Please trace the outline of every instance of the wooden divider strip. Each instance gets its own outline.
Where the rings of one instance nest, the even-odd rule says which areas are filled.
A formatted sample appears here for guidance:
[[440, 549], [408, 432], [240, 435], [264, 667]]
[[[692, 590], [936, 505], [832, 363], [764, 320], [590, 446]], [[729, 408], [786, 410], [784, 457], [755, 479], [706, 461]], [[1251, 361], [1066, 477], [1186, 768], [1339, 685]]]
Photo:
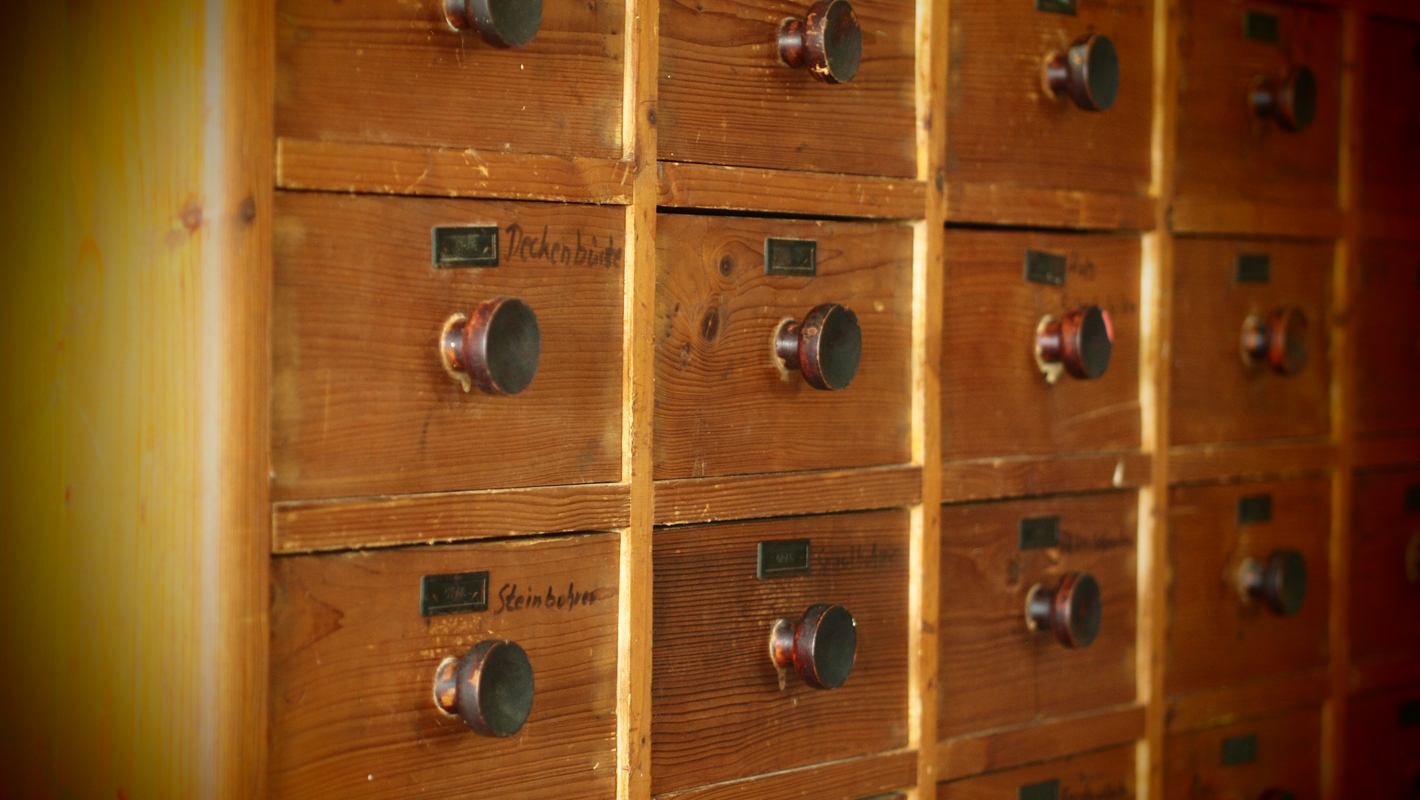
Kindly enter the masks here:
[[670, 480], [657, 482], [655, 520], [657, 525], [678, 525], [738, 519], [905, 507], [918, 503], [921, 497], [921, 468], [913, 464], [874, 468]]
[[912, 179], [670, 162], [660, 162], [658, 166], [659, 180], [658, 201], [661, 206], [749, 211], [801, 215], [899, 219], [919, 219], [923, 217], [926, 186], [924, 182]]
[[1139, 705], [1129, 705], [1051, 719], [1047, 721], [1014, 726], [946, 739], [938, 744], [936, 756], [939, 781], [948, 781], [1133, 742], [1145, 735], [1146, 708]]
[[1151, 480], [1152, 455], [1137, 451], [1116, 452], [1016, 457], [947, 462], [941, 465], [941, 498], [943, 502], [965, 502], [1012, 497], [1141, 487]]

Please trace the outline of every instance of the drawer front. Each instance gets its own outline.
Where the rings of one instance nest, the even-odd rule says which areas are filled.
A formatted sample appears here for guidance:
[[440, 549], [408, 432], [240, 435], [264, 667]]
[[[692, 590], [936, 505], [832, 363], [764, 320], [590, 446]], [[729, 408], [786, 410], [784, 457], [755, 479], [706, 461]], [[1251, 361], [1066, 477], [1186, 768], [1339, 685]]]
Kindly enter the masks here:
[[[660, 529], [655, 533], [654, 641], [652, 687], [652, 792], [659, 793], [904, 747], [907, 743], [907, 650], [908, 514], [900, 511]], [[856, 622], [856, 655], [847, 681], [832, 690], [811, 687], [793, 665], [780, 670], [770, 656], [771, 632], [777, 620], [798, 621], [818, 603], [845, 607]], [[762, 561], [767, 577], [759, 578]]]
[[1355, 326], [1356, 434], [1420, 433], [1420, 414], [1416, 413], [1414, 398], [1420, 395], [1420, 246], [1376, 243], [1362, 244], [1354, 318]]
[[[623, 223], [621, 209], [494, 202], [300, 194], [278, 194], [274, 240], [272, 497], [278, 500], [615, 481], [620, 475]], [[521, 299], [536, 316], [542, 350], [532, 382], [519, 395], [499, 396], [474, 387], [468, 393], [445, 369], [439, 344], [447, 320], [501, 296]], [[440, 268], [431, 265], [431, 230], [436, 226], [489, 226], [497, 231], [498, 267]], [[515, 352], [506, 343], [489, 354]]]
[[1420, 685], [1412, 685], [1350, 699], [1347, 709], [1346, 798], [1409, 798], [1420, 796]]
[[[1201, 487], [1177, 487], [1171, 490], [1169, 544], [1171, 575], [1166, 690], [1172, 695], [1321, 666], [1328, 658], [1329, 573], [1328, 550], [1330, 480], [1316, 479]], [[1262, 578], [1278, 581], [1291, 592], [1303, 581], [1300, 609], [1243, 590], [1240, 585], [1251, 558], [1264, 568]], [[1274, 553], [1298, 553], [1305, 565], [1302, 571], [1294, 563], [1269, 563]]]
[[392, 2], [388, 0], [279, 0], [277, 4], [277, 79], [275, 118], [276, 135], [300, 138], [620, 158], [620, 143], [624, 8], [623, 0], [543, 0], [541, 25], [532, 41], [518, 48], [492, 46], [474, 29], [455, 31], [445, 17], [443, 0]]
[[[1180, 69], [1177, 138], [1176, 193], [1181, 196], [1198, 195], [1285, 205], [1335, 208], [1338, 201], [1341, 16], [1335, 11], [1311, 6], [1246, 0], [1186, 0], [1180, 3]], [[1313, 122], [1299, 130], [1286, 130], [1276, 117], [1259, 117], [1249, 100], [1259, 82], [1281, 83], [1291, 69], [1309, 68], [1316, 86]]]
[[[941, 598], [939, 624], [939, 736], [943, 738], [1133, 701], [1135, 694], [1137, 496], [1132, 491], [1105, 494], [943, 507], [942, 516]], [[1055, 597], [1067, 575], [1093, 576], [1097, 586], [1101, 614], [1093, 642], [1065, 644], [1050, 628], [1061, 616], [1028, 622], [1030, 597]], [[1077, 578], [1075, 592], [1083, 591]]]
[[1361, 183], [1362, 205], [1369, 209], [1398, 212], [1420, 212], [1420, 200], [1413, 188], [1420, 182], [1420, 25], [1368, 16], [1366, 21], [1364, 122], [1363, 175]]
[[[271, 676], [271, 797], [279, 798], [329, 797], [402, 798], [417, 790], [432, 795], [511, 798], [615, 797], [618, 540], [612, 533], [565, 538], [274, 559]], [[532, 670], [533, 700], [521, 729], [503, 738], [478, 734], [459, 716], [447, 714], [435, 704], [435, 676], [446, 658], [461, 659], [467, 651], [488, 640], [510, 640], [521, 647]], [[482, 673], [496, 692], [512, 684], [494, 678], [494, 658]]]
[[861, 29], [861, 64], [850, 81], [833, 85], [814, 78], [806, 68], [789, 68], [781, 58], [778, 43], [781, 26], [787, 19], [804, 20], [812, 2], [703, 0], [661, 3], [657, 153], [661, 160], [809, 171], [913, 177], [916, 173], [914, 45], [915, 7], [911, 0], [852, 0], [851, 7]]
[[1354, 482], [1354, 527], [1352, 532], [1350, 634], [1352, 655], [1361, 659], [1399, 650], [1420, 650], [1420, 471], [1359, 473]]
[[1263, 798], [1266, 792], [1279, 789], [1290, 793], [1297, 800], [1316, 800], [1319, 796], [1321, 753], [1321, 713], [1313, 707], [1252, 721], [1168, 737], [1165, 742], [1164, 765], [1164, 797], [1168, 800], [1191, 800], [1195, 798]]
[[[949, 130], [946, 168], [951, 180], [1009, 184], [1064, 190], [1146, 195], [1150, 184], [1150, 140], [1152, 71], [1153, 4], [1142, 0], [1069, 0], [1037, 4], [1027, 0], [968, 0], [952, 3], [948, 103]], [[1045, 63], [1055, 55], [1067, 55], [1075, 44], [1086, 45], [1097, 72], [1070, 75], [1059, 94], [1042, 80]], [[1100, 39], [1081, 44], [1079, 40], [1092, 34], [1107, 39], [1117, 58], [1117, 95], [1102, 111], [1106, 78]], [[1069, 77], [1082, 87], [1097, 89], [1077, 102], [1069, 92]], [[1037, 9], [1075, 7], [1074, 15]]]
[[[947, 231], [942, 360], [942, 445], [945, 460], [1028, 454], [1137, 448], [1140, 442], [1139, 369], [1139, 282], [1140, 244], [1137, 237], [1120, 236], [951, 230]], [[1056, 375], [1053, 384], [1044, 372], [1036, 350], [1044, 317], [1060, 321], [1073, 311], [1095, 305], [1108, 315], [1113, 341], [1103, 376], [1082, 379], [1051, 365]]]
[[1135, 797], [1136, 773], [1135, 748], [1132, 744], [1007, 771], [939, 784], [936, 795], [943, 800], [1074, 800], [1087, 798], [1103, 800], [1128, 800]]
[[[912, 233], [909, 226], [890, 223], [823, 222], [664, 215], [658, 219], [657, 353], [654, 454], [656, 479], [666, 479], [869, 466], [905, 462], [910, 458]], [[811, 386], [803, 368], [789, 368], [776, 352], [776, 335], [785, 321], [803, 323], [811, 310], [833, 302], [854, 313], [861, 333], [861, 356], [848, 388], [825, 390]], [[777, 273], [808, 270], [807, 241], [815, 243], [814, 274], [766, 274], [766, 249]], [[824, 361], [847, 350], [824, 347]]]
[[[1331, 243], [1306, 244], [1182, 238], [1176, 241], [1172, 376], [1171, 441], [1180, 445], [1326, 435], [1329, 430], [1329, 290], [1333, 253]], [[1261, 326], [1263, 349], [1244, 354], [1244, 327]], [[1285, 357], [1298, 342], [1304, 349], [1303, 360], [1275, 360], [1274, 353]], [[1304, 328], [1289, 328], [1281, 317], [1284, 313], [1304, 320]]]

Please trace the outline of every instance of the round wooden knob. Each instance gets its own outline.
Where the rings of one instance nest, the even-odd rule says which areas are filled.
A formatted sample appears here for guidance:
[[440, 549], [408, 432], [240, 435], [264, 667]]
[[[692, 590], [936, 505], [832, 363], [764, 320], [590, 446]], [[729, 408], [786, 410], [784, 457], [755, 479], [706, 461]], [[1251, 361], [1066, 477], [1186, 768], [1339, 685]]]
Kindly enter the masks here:
[[1264, 363], [1274, 371], [1284, 375], [1296, 374], [1304, 368], [1308, 360], [1307, 337], [1308, 323], [1305, 313], [1298, 308], [1289, 307], [1276, 310], [1266, 318], [1251, 316], [1245, 321], [1242, 336], [1242, 348], [1245, 361], [1250, 364]]
[[1282, 616], [1292, 616], [1300, 612], [1307, 592], [1307, 569], [1305, 560], [1301, 553], [1288, 549], [1280, 549], [1273, 552], [1264, 560], [1253, 558], [1245, 559], [1239, 570], [1239, 589], [1245, 597], [1260, 600], [1275, 613]]
[[472, 647], [459, 659], [448, 658], [439, 666], [435, 677], [434, 692], [437, 706], [446, 713], [458, 716], [474, 731], [483, 736], [504, 737], [516, 734], [527, 720], [534, 699], [534, 675], [526, 653], [517, 643], [504, 640], [485, 640]]
[[1306, 128], [1314, 121], [1317, 101], [1317, 84], [1313, 73], [1307, 66], [1294, 66], [1281, 78], [1260, 75], [1255, 79], [1250, 96], [1250, 102], [1255, 114], [1260, 117], [1272, 117], [1277, 123], [1279, 128], [1289, 132], [1298, 132]]
[[1295, 800], [1295, 796], [1291, 792], [1284, 789], [1276, 788], [1272, 788], [1265, 791], [1259, 796], [1258, 800]]
[[806, 67], [815, 78], [830, 84], [847, 83], [854, 78], [859, 67], [862, 53], [862, 32], [854, 12], [848, 0], [820, 0], [809, 8], [803, 20], [789, 19], [782, 24], [778, 40], [780, 55], [786, 65], [796, 68]]
[[1085, 305], [1072, 310], [1059, 320], [1048, 317], [1038, 326], [1036, 348], [1037, 358], [1044, 370], [1047, 365], [1057, 364], [1074, 377], [1080, 379], [1099, 379], [1107, 370], [1112, 353], [1112, 324], [1108, 313], [1093, 305]]
[[1098, 635], [1101, 622], [1102, 606], [1099, 585], [1091, 574], [1071, 572], [1063, 575], [1058, 585], [1053, 589], [1038, 585], [1032, 588], [1027, 600], [1027, 620], [1031, 630], [1049, 630], [1065, 647], [1080, 648], [1089, 647]]
[[1065, 53], [1052, 53], [1045, 62], [1044, 79], [1049, 91], [1057, 97], [1068, 95], [1079, 108], [1088, 111], [1105, 111], [1111, 107], [1117, 96], [1120, 80], [1120, 68], [1116, 51], [1110, 39], [1104, 35], [1087, 34], [1077, 39]]
[[834, 689], [844, 684], [851, 673], [856, 655], [856, 621], [842, 605], [818, 604], [809, 608], [797, 622], [789, 619], [780, 619], [775, 622], [771, 636], [771, 656], [777, 668], [786, 669], [792, 667], [807, 684], [819, 689]]
[[495, 395], [515, 395], [526, 389], [535, 377], [540, 361], [541, 339], [536, 315], [525, 303], [515, 298], [500, 297], [480, 304], [470, 316], [456, 315], [446, 322], [441, 341], [441, 353], [445, 369], [462, 384], [466, 392], [475, 384], [484, 392]]
[[487, 43], [502, 48], [522, 47], [530, 42], [539, 31], [542, 14], [542, 0], [445, 0], [445, 15], [450, 25], [457, 30], [476, 28]]
[[814, 307], [802, 322], [788, 321], [782, 324], [776, 332], [775, 347], [776, 353], [786, 369], [801, 371], [806, 381], [815, 389], [835, 391], [847, 388], [856, 374], [861, 356], [862, 338], [856, 315], [850, 310], [838, 304], [828, 303]]
[[1412, 584], [1420, 584], [1420, 532], [1415, 532], [1410, 538], [1407, 544], [1405, 556], [1405, 568], [1407, 580]]

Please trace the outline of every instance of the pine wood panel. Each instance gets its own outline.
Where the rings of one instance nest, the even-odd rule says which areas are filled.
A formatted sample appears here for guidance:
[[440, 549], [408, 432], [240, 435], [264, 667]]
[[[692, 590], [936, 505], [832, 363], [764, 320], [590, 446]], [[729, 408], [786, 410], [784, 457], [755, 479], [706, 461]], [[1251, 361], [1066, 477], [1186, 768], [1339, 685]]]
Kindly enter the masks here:
[[[1341, 19], [1337, 12], [1306, 5], [1246, 0], [1179, 0], [1178, 26], [1180, 66], [1175, 193], [1179, 196], [1220, 197], [1292, 206], [1334, 207], [1338, 205], [1341, 54]], [[1256, 118], [1247, 101], [1255, 75], [1280, 76], [1290, 64], [1306, 65], [1313, 71], [1317, 85], [1315, 121], [1297, 134], [1283, 131], [1272, 120]], [[1244, 11], [1271, 13], [1279, 18], [1279, 42], [1254, 41], [1244, 36]]]
[[1365, 74], [1362, 127], [1365, 143], [1361, 166], [1360, 205], [1366, 209], [1409, 212], [1420, 212], [1420, 200], [1413, 189], [1420, 181], [1420, 24], [1370, 17], [1366, 23]]
[[1145, 728], [1145, 708], [1139, 704], [1098, 710], [946, 739], [939, 743], [937, 753], [939, 777], [943, 780], [953, 780], [978, 774], [998, 771], [1044, 760], [1054, 759], [1129, 743], [1142, 738]]
[[707, 165], [661, 161], [658, 165], [659, 180], [658, 203], [664, 207], [715, 209], [862, 218], [915, 219], [924, 216], [926, 185], [921, 181], [909, 179], [743, 167]]
[[545, 0], [540, 31], [523, 48], [505, 49], [488, 45], [475, 30], [455, 31], [445, 19], [442, 0], [391, 2], [384, 0], [277, 0], [277, 47], [276, 134], [283, 137], [539, 153], [598, 158], [621, 157], [621, 97], [624, 17], [622, 0]]
[[[655, 457], [656, 480], [871, 466], [907, 462], [910, 458], [912, 287], [912, 231], [906, 224], [827, 222], [662, 214], [658, 220], [658, 253]], [[822, 391], [809, 386], [798, 372], [783, 370], [772, 346], [776, 329], [785, 319], [801, 320], [816, 304], [837, 301], [856, 313], [862, 332], [862, 356], [854, 382], [842, 391]], [[765, 275], [765, 237], [813, 239], [819, 245], [816, 277]]]
[[[1420, 733], [1415, 706], [1420, 704], [1420, 685], [1413, 684], [1386, 691], [1351, 698], [1349, 702], [1346, 737], [1346, 754], [1347, 760], [1345, 796], [1349, 798], [1404, 798], [1414, 796], [1420, 786]], [[1408, 707], [1402, 716], [1402, 706]]]
[[[273, 497], [282, 500], [616, 481], [620, 476], [623, 234], [620, 209], [499, 202], [282, 193], [277, 202], [273, 320]], [[520, 395], [503, 398], [464, 390], [444, 370], [437, 350], [444, 320], [499, 295], [519, 296], [537, 312], [542, 336], [542, 357], [535, 381]], [[499, 225], [500, 267], [438, 270], [430, 265], [430, 230], [435, 224]], [[593, 252], [596, 264], [582, 261], [580, 247]]]
[[[616, 763], [615, 700], [618, 572], [618, 540], [613, 534], [336, 555], [282, 557], [273, 562], [271, 797], [404, 798], [414, 791], [429, 797], [557, 798], [614, 796]], [[434, 672], [445, 657], [457, 658], [478, 642], [493, 638], [514, 640], [528, 653], [536, 687], [532, 710], [522, 730], [505, 740], [480, 736], [435, 706], [432, 693]], [[420, 617], [420, 583], [423, 575], [489, 571], [487, 611]], [[506, 601], [534, 596], [553, 602], [519, 605]]]
[[1191, 731], [1251, 718], [1305, 705], [1318, 705], [1328, 701], [1332, 687], [1332, 677], [1327, 667], [1316, 667], [1303, 671], [1260, 678], [1249, 682], [1199, 690], [1187, 695], [1174, 695], [1161, 704], [1167, 718], [1166, 730], [1169, 734]]
[[915, 466], [892, 466], [834, 471], [677, 480], [658, 482], [655, 489], [656, 521], [657, 525], [674, 525], [759, 517], [904, 507], [922, 502], [922, 468]]
[[1270, 236], [1300, 238], [1340, 238], [1345, 232], [1345, 213], [1333, 207], [1316, 207], [1304, 208], [1223, 197], [1201, 196], [1177, 196], [1168, 208], [1168, 228], [1179, 234], [1207, 234], [1249, 236]]
[[[1173, 488], [1170, 496], [1168, 556], [1172, 574], [1170, 593], [1172, 604], [1166, 659], [1166, 691], [1177, 694], [1325, 665], [1328, 655], [1330, 481], [1322, 477], [1304, 480]], [[1256, 601], [1243, 602], [1236, 588], [1236, 571], [1244, 557], [1264, 559], [1278, 547], [1300, 551], [1307, 563], [1307, 594], [1299, 615], [1281, 617]], [[1238, 499], [1265, 494], [1272, 496], [1272, 516], [1269, 522], [1238, 525]]]
[[1136, 796], [1136, 756], [1134, 746], [1123, 746], [983, 776], [939, 784], [938, 795], [943, 800], [999, 800], [1018, 796], [1022, 787], [1050, 781], [1058, 781], [1059, 798], [1107, 798], [1111, 800], [1128, 800]]
[[1356, 297], [1353, 316], [1356, 341], [1355, 376], [1355, 428], [1358, 435], [1420, 434], [1420, 414], [1416, 410], [1416, 397], [1420, 395], [1420, 246], [1372, 242], [1362, 246], [1356, 272]]
[[[652, 789], [656, 794], [903, 747], [907, 742], [907, 648], [908, 514], [897, 511], [662, 529], [655, 532], [655, 572], [652, 745]], [[834, 690], [813, 689], [790, 671], [782, 685], [768, 652], [769, 633], [776, 618], [797, 618], [815, 602], [844, 605], [856, 620], [858, 642], [855, 666], [846, 684]], [[811, 541], [811, 573], [802, 576], [756, 579], [758, 542], [803, 538]]]
[[[948, 230], [942, 334], [942, 450], [944, 460], [1137, 448], [1140, 442], [1139, 371], [1139, 239], [1131, 236]], [[1059, 318], [1081, 304], [1097, 304], [1110, 314], [1115, 339], [1108, 371], [1098, 380], [1077, 380], [1065, 374], [1052, 386], [1041, 372], [1034, 356], [1037, 326], [1046, 314]], [[1027, 249], [1067, 256], [1069, 264], [1063, 288], [1029, 281], [1023, 277]]]
[[954, 181], [946, 184], [947, 206], [944, 216], [947, 222], [1096, 230], [1153, 230], [1159, 227], [1155, 218], [1158, 201], [1152, 197], [1059, 189], [1040, 189], [1013, 185]]
[[866, 798], [878, 800], [903, 800], [904, 796], [893, 792], [913, 784], [919, 756], [914, 750], [874, 755], [783, 771], [745, 780], [733, 781], [657, 795], [657, 800], [860, 800]]
[[1413, 507], [1408, 502], [1413, 491], [1420, 501], [1420, 471], [1359, 473], [1355, 478], [1350, 577], [1351, 585], [1349, 627], [1352, 658], [1363, 659], [1398, 650], [1420, 651], [1420, 585], [1407, 579], [1406, 556], [1411, 537], [1420, 536], [1420, 504]]
[[[1330, 366], [1329, 314], [1330, 282], [1334, 252], [1331, 244], [1191, 238], [1178, 238], [1174, 248], [1178, 264], [1172, 309], [1176, 319], [1171, 345], [1171, 444], [1178, 445], [1324, 435], [1329, 434]], [[1307, 317], [1308, 362], [1298, 374], [1280, 375], [1261, 365], [1246, 365], [1241, 358], [1240, 338], [1244, 322], [1251, 314], [1264, 318], [1283, 306], [1298, 306]], [[1237, 283], [1236, 262], [1240, 254], [1266, 254], [1272, 259], [1269, 283]]]
[[1056, 456], [1025, 456], [1005, 458], [989, 458], [944, 463], [941, 468], [942, 499], [946, 502], [961, 502], [1023, 496], [1099, 490], [1143, 486], [1150, 481], [1154, 456], [1148, 453], [1122, 452]]
[[1260, 443], [1205, 444], [1176, 447], [1170, 450], [1169, 482], [1176, 484], [1206, 482], [1229, 479], [1295, 476], [1324, 473], [1336, 467], [1340, 449], [1337, 444], [1317, 438], [1294, 440], [1277, 440]]
[[[1291, 792], [1297, 800], [1317, 800], [1320, 796], [1320, 765], [1322, 754], [1322, 723], [1319, 709], [1307, 708], [1267, 718], [1192, 733], [1170, 736], [1165, 742], [1165, 800], [1183, 800], [1187, 798], [1258, 798], [1267, 790], [1277, 788]], [[1222, 756], [1224, 739], [1256, 735], [1256, 758], [1253, 762], [1224, 766]]]
[[780, 24], [789, 17], [802, 18], [810, 3], [768, 0], [668, 0], [660, 5], [659, 157], [664, 160], [823, 172], [916, 177], [914, 82], [914, 3], [910, 0], [862, 0], [851, 4], [862, 29], [862, 62], [853, 81], [833, 86], [812, 78], [805, 69], [790, 69], [780, 61], [777, 40]]
[[[1081, 0], [1072, 15], [1037, 10], [1034, 3], [993, 0], [955, 0], [952, 13], [947, 91], [949, 132], [945, 164], [948, 180], [1027, 186], [1036, 188], [1132, 195], [1147, 195], [1151, 184], [1150, 143], [1153, 102], [1152, 92], [1153, 4], [1150, 0]], [[1119, 93], [1113, 107], [1103, 112], [1083, 111], [1067, 98], [1057, 98], [1042, 86], [1041, 67], [1051, 53], [1066, 51], [1077, 37], [1089, 33], [1107, 36], [1116, 48], [1120, 67]]]

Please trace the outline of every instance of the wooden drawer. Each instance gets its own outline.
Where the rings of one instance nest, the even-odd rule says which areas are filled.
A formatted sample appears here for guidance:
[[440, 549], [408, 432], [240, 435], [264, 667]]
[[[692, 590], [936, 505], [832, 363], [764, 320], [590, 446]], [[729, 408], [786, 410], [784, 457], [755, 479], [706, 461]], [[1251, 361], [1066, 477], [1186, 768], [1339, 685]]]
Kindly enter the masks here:
[[338, 0], [277, 0], [276, 135], [288, 137], [615, 158], [621, 158], [621, 112], [624, 0], [543, 0], [542, 24], [531, 42], [520, 48], [500, 48], [485, 42], [476, 30], [455, 31], [445, 17], [443, 0]]
[[1372, 242], [1362, 245], [1358, 274], [1354, 320], [1355, 326], [1356, 434], [1420, 433], [1420, 414], [1416, 413], [1415, 398], [1420, 395], [1420, 246]]
[[1081, 800], [1085, 798], [1124, 800], [1135, 797], [1136, 773], [1136, 759], [1134, 746], [1123, 746], [1016, 769], [940, 784], [936, 795], [942, 800]]
[[[1142, 0], [1066, 0], [1054, 3], [1004, 2], [997, 0], [966, 0], [952, 3], [948, 100], [947, 175], [953, 180], [1068, 190], [1144, 195], [1150, 187], [1150, 138], [1153, 59], [1153, 4]], [[1041, 75], [1048, 56], [1068, 53], [1078, 39], [1091, 34], [1107, 39], [1117, 55], [1117, 97], [1105, 110], [1085, 109], [1067, 93], [1048, 92]], [[1100, 90], [1107, 78], [1100, 41], [1090, 43], [1095, 69], [1089, 76]], [[1036, 10], [1044, 7], [1075, 6], [1075, 14]], [[1100, 106], [1105, 97], [1088, 95], [1089, 105]]]
[[791, 69], [781, 60], [777, 37], [785, 19], [803, 19], [813, 2], [770, 0], [701, 0], [661, 3], [657, 153], [662, 160], [825, 172], [915, 177], [915, 6], [912, 0], [851, 0], [862, 33], [861, 64], [851, 81], [832, 85], [812, 77], [806, 68]]
[[[907, 743], [908, 515], [903, 510], [662, 529], [654, 537], [654, 638], [652, 688], [652, 792], [659, 793], [904, 747]], [[770, 656], [770, 632], [778, 619], [799, 620], [811, 606], [827, 603], [845, 607], [856, 622], [856, 658], [846, 682], [834, 689], [812, 688], [792, 666], [780, 673]], [[769, 576], [759, 579], [761, 549]]]
[[1321, 715], [1319, 709], [1308, 708], [1252, 721], [1168, 737], [1164, 746], [1164, 797], [1168, 800], [1194, 800], [1198, 798], [1237, 798], [1241, 800], [1269, 800], [1265, 793], [1276, 788], [1288, 792], [1297, 800], [1316, 800], [1319, 796], [1321, 753]]
[[1367, 209], [1397, 212], [1420, 212], [1420, 198], [1416, 195], [1415, 186], [1420, 183], [1420, 25], [1368, 16], [1366, 23], [1365, 72], [1363, 174], [1361, 184], [1361, 203]]
[[[614, 208], [473, 201], [278, 193], [274, 239], [272, 428], [273, 500], [616, 481], [620, 475], [622, 333], [622, 210]], [[534, 380], [521, 394], [503, 397], [463, 388], [442, 366], [439, 337], [447, 319], [499, 296], [519, 297], [537, 314], [542, 353]], [[431, 265], [431, 228], [445, 225], [486, 225], [498, 228], [498, 267], [438, 269]]]
[[[618, 540], [613, 534], [561, 538], [274, 559], [273, 566], [270, 787], [273, 798], [323, 797], [402, 798], [412, 794], [514, 798], [615, 797]], [[505, 739], [482, 735], [435, 705], [435, 676], [445, 658], [458, 658], [485, 640], [510, 640], [521, 646], [532, 669], [534, 691], [531, 710], [520, 730]], [[459, 581], [429, 577], [465, 574]]]
[[[1175, 487], [1171, 491], [1168, 543], [1171, 574], [1166, 689], [1172, 695], [1325, 665], [1328, 657], [1330, 482], [1326, 477], [1301, 480], [1199, 487]], [[1262, 597], [1245, 597], [1239, 587], [1239, 573], [1248, 558], [1265, 562], [1278, 551], [1295, 551], [1305, 560], [1304, 597], [1299, 612], [1288, 615], [1273, 609]], [[1298, 575], [1296, 569], [1283, 576], [1290, 581]]]
[[[1180, 88], [1177, 129], [1176, 193], [1181, 196], [1206, 196], [1294, 206], [1335, 208], [1338, 202], [1341, 41], [1341, 19], [1337, 11], [1303, 5], [1252, 0], [1184, 0], [1180, 4]], [[1314, 121], [1299, 131], [1288, 131], [1274, 118], [1259, 118], [1249, 100], [1259, 79], [1281, 80], [1292, 68], [1307, 67], [1315, 79]]]
[[[939, 624], [939, 737], [944, 738], [1129, 702], [1135, 698], [1137, 497], [1132, 491], [1103, 494], [943, 507], [942, 516], [941, 598]], [[1054, 591], [1066, 574], [1092, 575], [1099, 589], [1098, 637], [1086, 646], [1065, 646], [1046, 625], [1032, 631], [1027, 621], [1027, 601], [1034, 590]]]
[[[947, 230], [942, 359], [942, 448], [944, 460], [1000, 456], [1137, 448], [1140, 442], [1139, 371], [1139, 238], [1130, 236]], [[1058, 321], [1072, 310], [1090, 305], [1099, 306], [1111, 320], [1113, 340], [1107, 371], [1098, 379], [1081, 379], [1064, 372], [1051, 384], [1037, 359], [1037, 331], [1047, 314]]]
[[1420, 471], [1359, 473], [1354, 484], [1351, 572], [1350, 637], [1352, 655], [1359, 659], [1400, 650], [1420, 650]]
[[1345, 798], [1411, 798], [1420, 795], [1420, 684], [1351, 698], [1347, 709], [1346, 776]]
[[[823, 222], [662, 214], [658, 222], [657, 348], [654, 455], [656, 479], [666, 479], [895, 464], [909, 460], [912, 299], [912, 230], [907, 224]], [[802, 322], [811, 310], [825, 303], [839, 303], [855, 314], [861, 333], [861, 359], [847, 389], [822, 391], [809, 384], [802, 370], [786, 369], [775, 348], [776, 333], [786, 320]], [[816, 243], [816, 275], [765, 274], [770, 239], [802, 240], [775, 246], [775, 256], [810, 239]]]
[[[1173, 307], [1171, 441], [1180, 445], [1326, 435], [1329, 431], [1329, 302], [1333, 249], [1330, 243], [1297, 243], [1181, 238], [1175, 244], [1176, 275]], [[1264, 355], [1257, 359], [1243, 356], [1243, 329], [1248, 320], [1265, 324], [1283, 311], [1299, 312], [1305, 320], [1305, 330], [1271, 340], [1288, 347], [1298, 342], [1305, 347], [1305, 359], [1294, 373], [1284, 373]]]

